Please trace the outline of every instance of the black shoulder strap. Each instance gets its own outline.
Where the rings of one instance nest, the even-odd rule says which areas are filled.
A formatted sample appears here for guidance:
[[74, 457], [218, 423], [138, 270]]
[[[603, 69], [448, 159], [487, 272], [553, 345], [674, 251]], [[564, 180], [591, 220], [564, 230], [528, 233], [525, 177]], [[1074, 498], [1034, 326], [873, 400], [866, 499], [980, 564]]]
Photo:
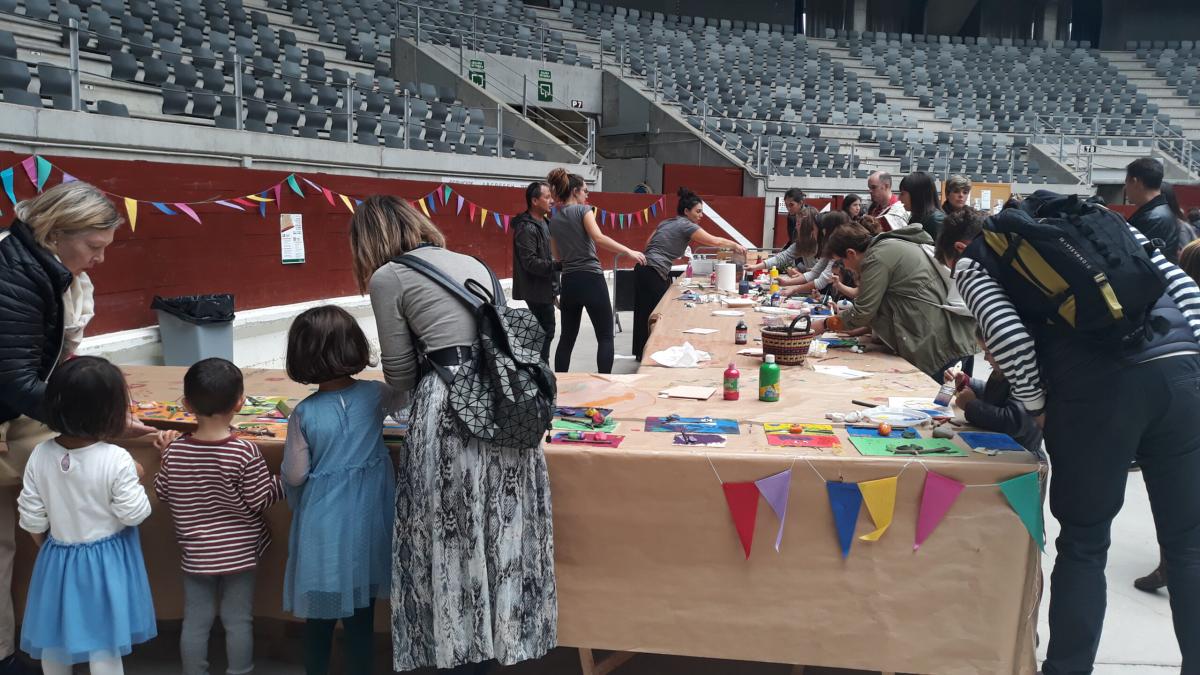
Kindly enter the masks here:
[[477, 257], [473, 258], [488, 272], [492, 282], [492, 303], [498, 306], [502, 306], [506, 304], [504, 292], [498, 278], [490, 267], [482, 260]]
[[484, 301], [461, 284], [448, 276], [440, 269], [417, 256], [401, 255], [391, 261], [406, 266], [432, 280], [441, 286], [473, 312], [477, 310]]

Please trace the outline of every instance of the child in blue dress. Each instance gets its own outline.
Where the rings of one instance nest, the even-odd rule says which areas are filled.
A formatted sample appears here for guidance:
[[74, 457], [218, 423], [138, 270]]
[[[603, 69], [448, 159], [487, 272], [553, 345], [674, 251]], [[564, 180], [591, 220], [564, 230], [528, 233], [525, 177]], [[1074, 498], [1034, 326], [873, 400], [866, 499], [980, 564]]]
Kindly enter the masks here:
[[32, 534], [41, 547], [33, 570], [22, 627], [21, 649], [41, 661], [46, 675], [68, 675], [75, 663], [89, 663], [92, 675], [120, 675], [123, 671], [122, 658], [133, 646], [156, 636], [155, 612], [136, 525], [150, 516], [151, 506], [139, 479], [137, 466], [127, 450], [107, 442], [125, 434], [129, 407], [128, 389], [119, 368], [97, 357], [81, 357], [62, 363], [49, 379], [45, 396], [46, 423], [60, 435], [37, 446], [28, 461], [18, 502], [20, 526]]
[[333, 631], [339, 619], [344, 626], [346, 673], [368, 675], [372, 668], [375, 599], [389, 597], [392, 571], [391, 555], [395, 482], [394, 469], [382, 437], [383, 420], [400, 403], [384, 383], [353, 378], [370, 364], [370, 348], [366, 337], [353, 317], [337, 306], [321, 306], [300, 314], [289, 329], [286, 367], [290, 378], [301, 384], [318, 384], [318, 390], [296, 406], [289, 418], [282, 473], [293, 514], [284, 587], [284, 609], [307, 620], [304, 635], [304, 659], [308, 675], [328, 673]]

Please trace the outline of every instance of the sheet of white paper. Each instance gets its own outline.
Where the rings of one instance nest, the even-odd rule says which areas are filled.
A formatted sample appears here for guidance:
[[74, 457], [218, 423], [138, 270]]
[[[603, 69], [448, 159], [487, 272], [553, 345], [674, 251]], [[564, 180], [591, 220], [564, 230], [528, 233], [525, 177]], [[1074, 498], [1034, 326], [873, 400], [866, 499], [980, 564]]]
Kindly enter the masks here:
[[713, 316], [736, 317], [743, 317], [745, 312], [734, 310], [714, 310], [712, 313]]
[[711, 355], [697, 349], [686, 341], [682, 346], [672, 346], [665, 350], [657, 352], [651, 355], [651, 359], [662, 366], [677, 368], [694, 368], [702, 362], [711, 360]]
[[849, 380], [861, 379], [870, 377], [870, 373], [849, 368], [845, 366], [836, 366], [815, 364], [813, 367], [816, 372], [841, 378]]
[[721, 332], [717, 329], [707, 328], [691, 328], [681, 332], [687, 334], [691, 334], [706, 335]]

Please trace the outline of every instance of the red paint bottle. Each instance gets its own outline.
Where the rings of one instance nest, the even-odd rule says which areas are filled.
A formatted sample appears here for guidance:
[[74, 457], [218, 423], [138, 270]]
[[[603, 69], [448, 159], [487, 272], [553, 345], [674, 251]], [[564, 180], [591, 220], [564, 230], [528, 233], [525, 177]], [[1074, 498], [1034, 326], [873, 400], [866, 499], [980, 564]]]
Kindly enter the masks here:
[[739, 399], [739, 384], [740, 372], [732, 361], [724, 372], [723, 381], [723, 400], [734, 401]]

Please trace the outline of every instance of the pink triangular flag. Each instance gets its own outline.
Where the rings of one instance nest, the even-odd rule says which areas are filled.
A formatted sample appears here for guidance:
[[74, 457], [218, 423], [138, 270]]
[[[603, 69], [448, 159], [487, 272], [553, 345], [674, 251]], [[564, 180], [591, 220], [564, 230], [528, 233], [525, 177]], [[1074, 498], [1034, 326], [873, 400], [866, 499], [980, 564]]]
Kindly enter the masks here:
[[199, 224], [202, 222], [194, 210], [186, 204], [182, 203], [174, 203], [173, 205], [183, 212], [196, 222]]
[[336, 206], [333, 196], [332, 191], [326, 188], [322, 187], [321, 190], [330, 205]]
[[925, 482], [919, 513], [914, 547], [914, 551], [918, 550], [937, 527], [965, 487], [963, 483], [933, 472], [928, 472]]
[[275, 200], [274, 200], [278, 209], [282, 212], [282, 206], [281, 199], [283, 182], [280, 183], [275, 185], [273, 189]]
[[727, 503], [747, 560], [750, 556], [754, 533], [759, 492], [757, 487], [754, 483], [744, 482], [742, 483], [722, 483]]
[[774, 549], [779, 553], [783, 534], [790, 489], [791, 469], [754, 481], [760, 493], [775, 513], [779, 521], [778, 531]]
[[21, 163], [31, 183], [36, 185], [37, 181], [37, 165], [35, 156], [31, 156], [21, 161]]

